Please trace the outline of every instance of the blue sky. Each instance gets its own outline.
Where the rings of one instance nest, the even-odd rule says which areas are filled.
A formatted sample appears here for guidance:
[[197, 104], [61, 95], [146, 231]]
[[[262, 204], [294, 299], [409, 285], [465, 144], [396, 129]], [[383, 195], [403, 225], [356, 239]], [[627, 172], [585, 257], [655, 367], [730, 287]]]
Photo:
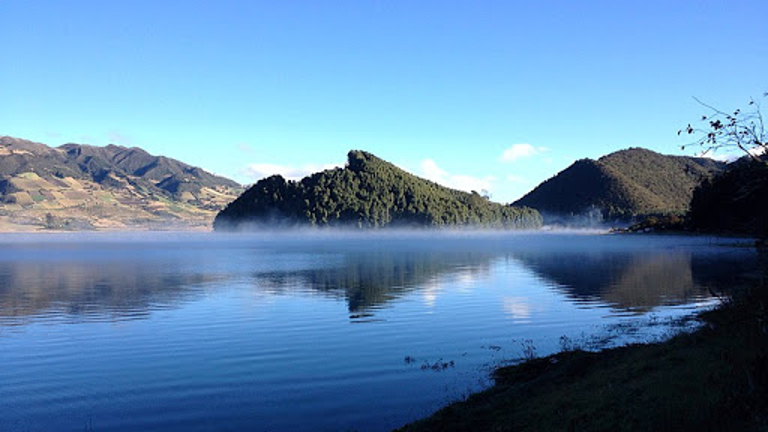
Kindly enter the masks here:
[[768, 33], [765, 29], [766, 1], [607, 1], [603, 2], [427, 1], [59, 1], [4, 0], [0, 5], [3, 34], [0, 44], [0, 133], [56, 145], [68, 142], [138, 146], [247, 183], [277, 171], [292, 177], [344, 162], [348, 149], [368, 150], [412, 172], [461, 189], [488, 189], [496, 201], [514, 200], [581, 157], [593, 158], [635, 145], [670, 154], [683, 154], [676, 131], [705, 112], [691, 97], [695, 96], [725, 110], [735, 109], [768, 90]]

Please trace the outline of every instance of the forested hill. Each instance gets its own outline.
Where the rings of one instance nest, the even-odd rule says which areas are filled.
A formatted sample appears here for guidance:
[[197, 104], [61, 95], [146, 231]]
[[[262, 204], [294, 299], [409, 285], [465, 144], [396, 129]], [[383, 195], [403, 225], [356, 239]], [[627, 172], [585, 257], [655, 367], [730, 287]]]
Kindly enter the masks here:
[[688, 209], [694, 189], [702, 182], [725, 170], [726, 164], [711, 159], [680, 156], [670, 156], [639, 148], [633, 148], [612, 153], [597, 160], [584, 159], [576, 162], [555, 176], [544, 182], [513, 205], [530, 206], [544, 214], [559, 217], [580, 215], [593, 210], [599, 210], [603, 218], [611, 220], [631, 218], [644, 215], [666, 213], [682, 213]]
[[726, 172], [710, 180], [703, 182], [694, 192], [689, 215], [689, 222], [692, 228], [706, 232], [729, 233], [754, 236], [764, 239], [768, 238], [768, 168], [768, 156], [763, 155], [760, 162], [745, 157], [731, 164]]
[[218, 214], [214, 222], [214, 229], [219, 230], [254, 227], [293, 226], [332, 226], [361, 228], [467, 226], [503, 228], [533, 229], [541, 226], [542, 218], [536, 210], [507, 206], [492, 202], [477, 193], [468, 193], [448, 188], [410, 174], [369, 153], [361, 151], [349, 151], [347, 167], [318, 172], [299, 181], [286, 181], [282, 176], [273, 176], [259, 181]]

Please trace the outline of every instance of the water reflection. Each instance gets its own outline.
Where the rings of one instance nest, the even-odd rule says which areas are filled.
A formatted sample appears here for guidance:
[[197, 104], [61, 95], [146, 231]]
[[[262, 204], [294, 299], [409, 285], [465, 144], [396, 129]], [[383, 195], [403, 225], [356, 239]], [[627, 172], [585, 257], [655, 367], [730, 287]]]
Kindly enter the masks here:
[[493, 279], [506, 290], [503, 307], [516, 321], [528, 322], [536, 300], [516, 292], [499, 274], [510, 271], [533, 273], [571, 301], [585, 305], [606, 304], [621, 311], [642, 312], [659, 306], [681, 304], [709, 297], [711, 288], [732, 284], [737, 275], [754, 265], [754, 255], [743, 249], [726, 251], [695, 243], [693, 247], [671, 248], [663, 246], [681, 239], [613, 238], [602, 236], [567, 237], [557, 236], [454, 238], [445, 239], [425, 237], [407, 239], [368, 238], [303, 240], [233, 241], [128, 243], [65, 243], [52, 245], [8, 244], [0, 246], [0, 325], [21, 324], [30, 319], [63, 316], [71, 320], [113, 320], [142, 318], [159, 309], [174, 308], [201, 295], [201, 286], [222, 290], [242, 282], [265, 295], [303, 295], [317, 293], [346, 301], [352, 318], [369, 317], [395, 300], [417, 291], [428, 308], [435, 304], [444, 285], [473, 287], [482, 285], [481, 281]]
[[94, 262], [74, 260], [70, 261], [10, 261], [0, 262], [0, 324], [12, 325], [22, 324], [32, 318], [63, 318], [76, 321], [89, 320], [127, 320], [147, 317], [152, 311], [176, 307], [200, 294], [199, 285], [212, 280], [211, 276], [195, 272], [182, 272], [165, 262], [154, 262], [147, 260], [111, 260]]
[[748, 269], [754, 267], [753, 258], [750, 253], [717, 253], [698, 253], [688, 250], [653, 251], [616, 251], [608, 252], [592, 251], [560, 253], [546, 252], [529, 252], [517, 254], [515, 258], [574, 301], [584, 304], [605, 303], [616, 309], [632, 312], [645, 312], [659, 306], [680, 305], [710, 297], [712, 289], [737, 279]]
[[532, 312], [531, 300], [527, 297], [511, 296], [503, 298], [503, 307], [506, 313], [517, 323], [530, 323]]
[[421, 289], [427, 301], [434, 301], [439, 292], [438, 281], [445, 279], [455, 280], [460, 283], [471, 284], [489, 274], [495, 254], [471, 251], [461, 252], [444, 252], [393, 248], [364, 251], [343, 254], [335, 265], [298, 270], [271, 271], [255, 272], [253, 276], [253, 283], [260, 290], [266, 289], [276, 293], [288, 291], [298, 287], [307, 288], [346, 299], [351, 314], [366, 314], [409, 292]]

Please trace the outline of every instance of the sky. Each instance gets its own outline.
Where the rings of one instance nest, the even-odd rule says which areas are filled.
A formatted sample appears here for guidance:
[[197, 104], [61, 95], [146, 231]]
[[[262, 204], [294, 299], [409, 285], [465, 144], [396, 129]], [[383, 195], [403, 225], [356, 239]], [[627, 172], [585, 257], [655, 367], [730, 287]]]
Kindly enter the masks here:
[[344, 165], [349, 149], [366, 150], [413, 173], [461, 190], [486, 190], [496, 202], [512, 202], [580, 158], [595, 158], [627, 147], [643, 147], [667, 154], [694, 154], [676, 132], [708, 111], [692, 98], [696, 97], [726, 111], [739, 108], [768, 91], [768, 32], [765, 28], [768, 1], [728, 1], [363, 1], [193, 1], [63, 1], [7, 0], [0, 1], [0, 133], [56, 146], [70, 142], [96, 145], [117, 144], [175, 158], [248, 185], [275, 172], [294, 179], [318, 170]]

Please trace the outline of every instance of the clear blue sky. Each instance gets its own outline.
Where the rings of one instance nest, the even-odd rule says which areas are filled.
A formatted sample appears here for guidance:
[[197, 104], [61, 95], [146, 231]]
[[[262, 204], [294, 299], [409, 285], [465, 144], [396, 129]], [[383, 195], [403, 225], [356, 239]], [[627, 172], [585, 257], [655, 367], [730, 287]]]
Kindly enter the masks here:
[[0, 133], [55, 145], [69, 142], [139, 146], [152, 153], [170, 156], [248, 184], [274, 170], [290, 176], [344, 162], [348, 149], [366, 149], [413, 172], [456, 187], [489, 189], [496, 201], [512, 201], [579, 158], [594, 158], [629, 146], [641, 146], [665, 153], [682, 154], [676, 130], [704, 113], [691, 96], [729, 110], [745, 105], [748, 99], [768, 91], [768, 1], [524, 1], [185, 1], [51, 1], [5, 0], [0, 3]]

